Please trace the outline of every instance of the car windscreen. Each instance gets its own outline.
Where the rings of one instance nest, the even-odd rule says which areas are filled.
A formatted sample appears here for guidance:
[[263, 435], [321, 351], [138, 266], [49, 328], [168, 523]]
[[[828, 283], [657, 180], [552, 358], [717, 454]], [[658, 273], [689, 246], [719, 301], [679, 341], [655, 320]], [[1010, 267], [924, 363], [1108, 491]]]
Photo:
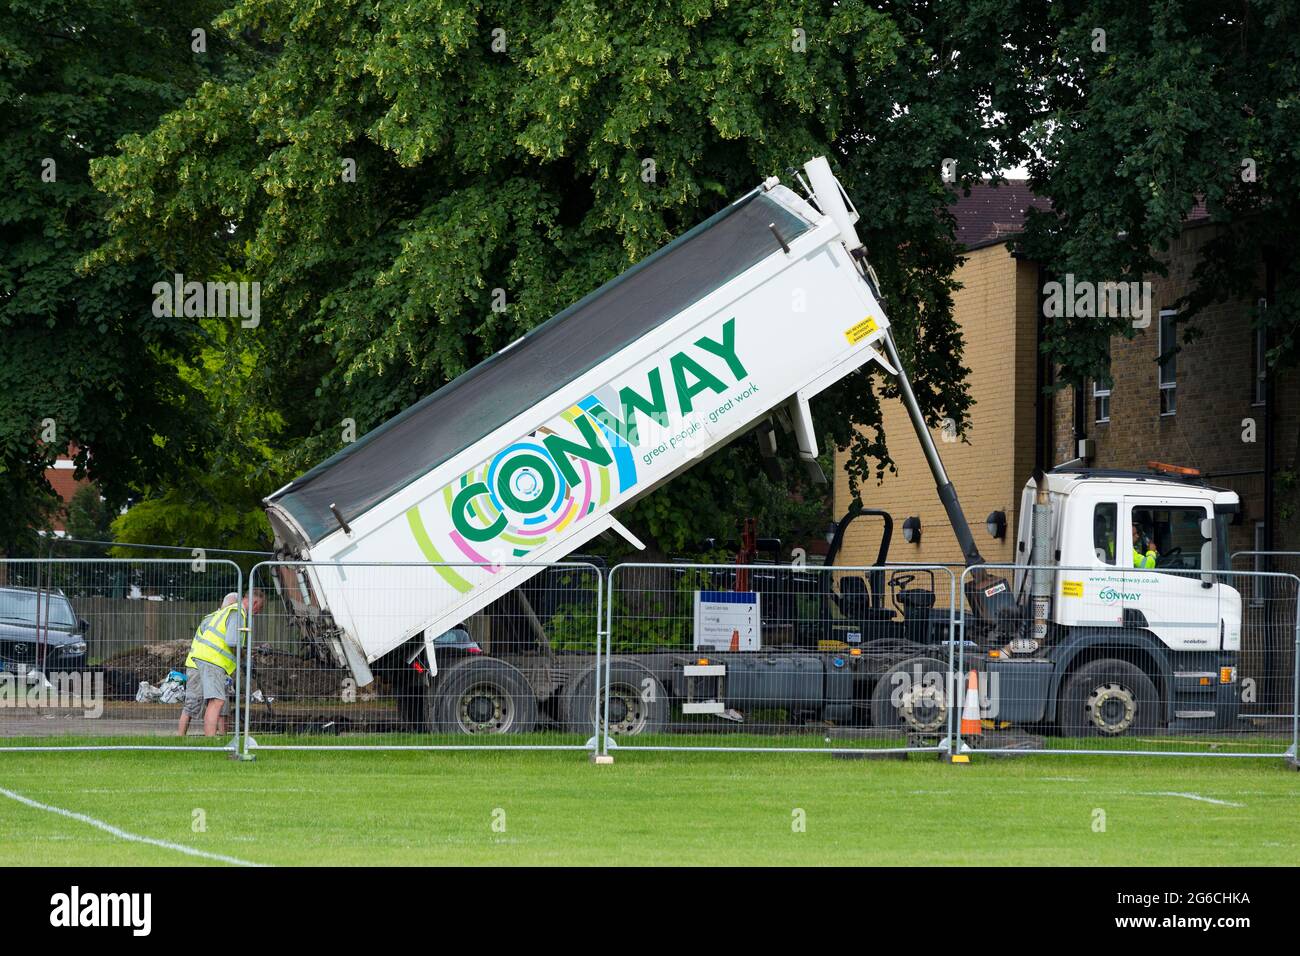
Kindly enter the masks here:
[[0, 622], [32, 624], [46, 623], [54, 627], [69, 628], [74, 626], [76, 622], [70, 605], [64, 597], [47, 593], [5, 590], [0, 590]]

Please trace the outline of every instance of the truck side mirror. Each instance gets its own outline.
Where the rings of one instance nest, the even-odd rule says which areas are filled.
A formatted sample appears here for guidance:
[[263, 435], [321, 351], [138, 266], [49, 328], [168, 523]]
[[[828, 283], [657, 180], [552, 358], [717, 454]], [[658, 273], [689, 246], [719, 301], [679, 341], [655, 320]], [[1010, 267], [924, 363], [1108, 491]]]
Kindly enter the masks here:
[[1200, 576], [1203, 587], [1207, 588], [1211, 586], [1214, 580], [1213, 574], [1209, 573], [1213, 565], [1213, 554], [1215, 531], [1215, 519], [1211, 517], [1201, 519], [1199, 526], [1203, 542], [1200, 553], [1200, 561], [1202, 572]]

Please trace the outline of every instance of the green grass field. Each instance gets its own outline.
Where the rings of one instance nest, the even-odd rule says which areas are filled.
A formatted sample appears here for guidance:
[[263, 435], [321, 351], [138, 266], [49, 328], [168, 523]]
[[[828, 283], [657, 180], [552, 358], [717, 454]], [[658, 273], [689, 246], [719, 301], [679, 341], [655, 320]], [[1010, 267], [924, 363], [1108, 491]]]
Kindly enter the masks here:
[[[220, 755], [147, 752], [19, 753], [0, 753], [0, 787], [40, 803], [85, 815], [124, 831], [243, 861], [273, 865], [426, 864], [1065, 864], [1138, 865], [1293, 864], [1300, 855], [1300, 775], [1277, 760], [1212, 760], [1044, 755], [1012, 758], [980, 757], [964, 768], [917, 755], [905, 760], [836, 760], [821, 754], [621, 753], [614, 766], [593, 766], [582, 753], [263, 752], [253, 763], [235, 763]], [[88, 824], [0, 796], [0, 865], [190, 865], [207, 862], [165, 847], [136, 843]], [[202, 811], [206, 829], [195, 833], [195, 811]], [[792, 826], [802, 810], [804, 833]]]

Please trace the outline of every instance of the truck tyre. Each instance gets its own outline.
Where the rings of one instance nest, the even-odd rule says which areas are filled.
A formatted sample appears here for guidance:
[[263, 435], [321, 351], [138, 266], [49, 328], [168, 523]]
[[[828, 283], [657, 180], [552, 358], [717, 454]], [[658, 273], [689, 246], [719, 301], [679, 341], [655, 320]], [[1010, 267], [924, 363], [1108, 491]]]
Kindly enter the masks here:
[[902, 730], [911, 733], [939, 733], [947, 727], [948, 709], [944, 686], [949, 666], [935, 658], [917, 657], [900, 662], [883, 674], [877, 683], [871, 699], [871, 720], [874, 727]]
[[1059, 706], [1059, 723], [1061, 735], [1071, 737], [1086, 737], [1095, 736], [1114, 737], [1155, 732], [1159, 722], [1159, 701], [1155, 686], [1146, 674], [1134, 664], [1116, 659], [1099, 659], [1083, 665], [1066, 682]]
[[[633, 661], [614, 659], [610, 663], [609, 731], [611, 735], [623, 736], [664, 732], [668, 722], [670, 702], [662, 685], [649, 669]], [[571, 733], [596, 734], [597, 704], [603, 699], [604, 664], [597, 675], [594, 665], [583, 670], [565, 690], [560, 703], [562, 725]]]
[[426, 675], [417, 673], [409, 668], [397, 668], [389, 674], [392, 689], [395, 699], [399, 729], [416, 731], [425, 726], [428, 718], [428, 683]]
[[477, 735], [487, 734], [526, 733], [535, 729], [538, 709], [536, 698], [525, 676], [513, 665], [495, 658], [479, 658], [462, 662], [432, 681], [430, 707], [433, 717], [432, 729], [436, 732], [448, 732]]

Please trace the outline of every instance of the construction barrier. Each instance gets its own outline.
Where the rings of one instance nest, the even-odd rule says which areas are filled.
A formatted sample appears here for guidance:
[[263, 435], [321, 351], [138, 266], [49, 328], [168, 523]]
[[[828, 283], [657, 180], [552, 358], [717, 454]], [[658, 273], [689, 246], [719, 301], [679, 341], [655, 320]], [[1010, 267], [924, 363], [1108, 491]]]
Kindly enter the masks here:
[[582, 693], [583, 707], [600, 707], [603, 749], [805, 751], [852, 755], [947, 751], [954, 731], [952, 615], [956, 577], [943, 566], [846, 567], [624, 563], [609, 570], [605, 668], [601, 699]]
[[[1276, 592], [1278, 577], [1243, 577], [1241, 588], [1246, 617], [1265, 639], [1256, 641], [1249, 656], [1243, 660], [1243, 674], [1247, 680], [1253, 680], [1256, 688], [1251, 710], [1261, 715], [1270, 714], [1282, 717], [1296, 713], [1294, 690], [1296, 683], [1296, 660], [1290, 645], [1289, 634], [1297, 628], [1297, 608]], [[1300, 551], [1242, 551], [1232, 554], [1233, 570], [1300, 576]]]
[[1233, 570], [1282, 573], [1300, 575], [1300, 551], [1274, 551], [1243, 550], [1232, 553], [1231, 564]]
[[218, 736], [204, 738], [202, 717], [192, 720], [187, 737], [177, 737], [185, 693], [185, 660], [201, 619], [242, 593], [241, 569], [229, 560], [208, 559], [202, 552], [186, 560], [150, 559], [0, 559], [0, 749], [233, 749], [239, 696], [232, 676]]
[[[574, 694], [597, 685], [604, 592], [601, 568], [588, 562], [474, 564], [265, 562], [253, 567], [248, 588], [268, 595], [264, 612], [254, 618], [247, 665], [244, 750], [348, 748], [383, 749], [473, 749], [494, 747], [579, 750], [595, 748], [597, 721], [578, 707]], [[537, 567], [527, 583], [503, 595], [479, 611], [434, 635], [425, 628], [464, 600], [469, 573], [490, 577], [504, 568]], [[362, 686], [343, 665], [349, 653], [365, 662], [374, 679]], [[358, 634], [369, 644], [356, 647]]]
[[[1136, 567], [1121, 554], [1112, 567], [1034, 567], [1003, 565], [968, 568], [960, 579], [965, 608], [958, 622], [958, 671], [976, 678], [979, 723], [962, 734], [957, 752], [1009, 753], [1025, 751], [1275, 757], [1294, 755], [1297, 735], [1295, 665], [1300, 646], [1295, 614], [1300, 606], [1300, 579], [1293, 574], [1200, 569], [1195, 555], [1160, 558], [1177, 566]], [[990, 614], [975, 607], [1001, 588], [1012, 597]]]
[[[948, 757], [1029, 752], [1294, 757], [1300, 730], [1300, 577], [1279, 570], [986, 566], [955, 573], [942, 566], [833, 567], [772, 565], [621, 564], [607, 571], [598, 561], [486, 565], [261, 563], [244, 582], [237, 564], [200, 555], [189, 560], [11, 559], [0, 562], [0, 749], [128, 747], [255, 751], [276, 748], [571, 749], [602, 756], [635, 749], [824, 752], [840, 755], [935, 753]], [[250, 619], [224, 725], [216, 738], [201, 736], [201, 717], [176, 738], [184, 697], [178, 678], [199, 621], [242, 591], [250, 603], [261, 590], [266, 608]], [[537, 568], [528, 582], [434, 635], [421, 626], [462, 601], [469, 569], [489, 575], [507, 566]], [[340, 630], [382, 645], [383, 653], [358, 652], [374, 679], [361, 685], [341, 660]]]

